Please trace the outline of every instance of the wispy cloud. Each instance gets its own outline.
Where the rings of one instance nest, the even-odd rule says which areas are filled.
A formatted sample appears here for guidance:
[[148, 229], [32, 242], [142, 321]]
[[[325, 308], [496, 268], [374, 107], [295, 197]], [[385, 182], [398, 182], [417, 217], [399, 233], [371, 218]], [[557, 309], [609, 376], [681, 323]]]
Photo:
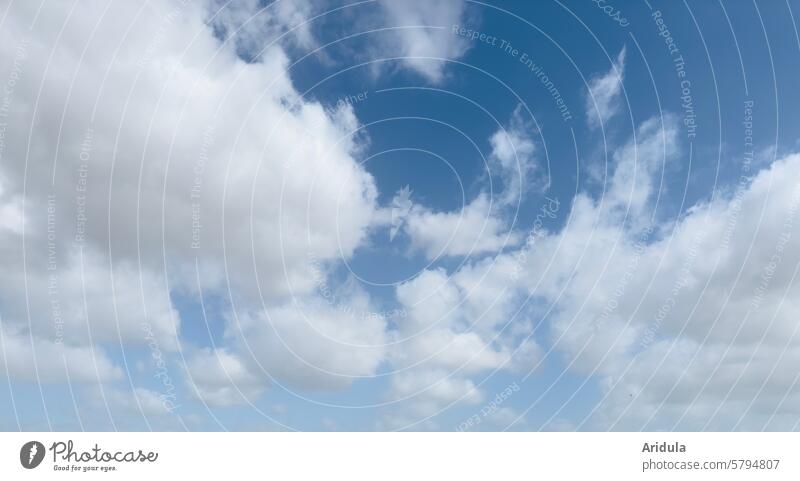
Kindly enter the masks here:
[[626, 50], [624, 46], [617, 56], [616, 61], [612, 63], [611, 67], [605, 74], [597, 76], [590, 80], [585, 98], [587, 121], [590, 127], [595, 129], [607, 122], [620, 111], [622, 104], [621, 94], [624, 80]]

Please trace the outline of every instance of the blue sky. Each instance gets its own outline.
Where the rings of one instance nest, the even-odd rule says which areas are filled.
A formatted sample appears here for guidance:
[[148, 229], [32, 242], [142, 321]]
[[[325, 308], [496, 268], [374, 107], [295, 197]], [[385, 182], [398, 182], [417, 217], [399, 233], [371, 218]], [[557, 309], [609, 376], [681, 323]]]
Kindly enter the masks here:
[[[142, 5], [13, 2], [0, 13], [0, 81], [5, 80], [0, 178], [0, 245], [7, 268], [0, 278], [4, 388], [0, 390], [0, 427], [15, 430], [797, 430], [800, 386], [792, 368], [800, 357], [800, 336], [796, 336], [799, 177], [796, 80], [800, 43], [793, 17], [797, 2], [469, 2], [208, 1], [189, 3], [161, 0]], [[86, 236], [76, 235], [81, 167], [88, 165]]]

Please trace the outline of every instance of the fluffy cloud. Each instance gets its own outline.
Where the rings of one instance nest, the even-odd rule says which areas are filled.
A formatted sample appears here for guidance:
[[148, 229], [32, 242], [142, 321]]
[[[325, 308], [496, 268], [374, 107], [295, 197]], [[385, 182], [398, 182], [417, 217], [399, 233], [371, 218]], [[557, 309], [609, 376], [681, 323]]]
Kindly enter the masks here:
[[117, 380], [122, 378], [122, 369], [114, 365], [102, 349], [88, 346], [71, 346], [46, 339], [38, 338], [17, 330], [4, 328], [0, 330], [2, 345], [2, 356], [0, 356], [0, 365], [11, 379], [31, 382], [52, 383], [60, 383], [68, 380], [79, 383], [92, 383]]
[[385, 357], [387, 339], [385, 318], [374, 310], [363, 296], [355, 295], [335, 305], [324, 300], [311, 298], [296, 299], [293, 303], [254, 313], [240, 313], [231, 334], [242, 349], [250, 353], [259, 369], [294, 386], [312, 389], [326, 388], [339, 389], [346, 387], [359, 378], [371, 377]]
[[[323, 258], [349, 253], [359, 244], [373, 211], [374, 183], [350, 156], [357, 146], [349, 135], [358, 123], [347, 107], [333, 113], [300, 98], [287, 77], [287, 57], [278, 46], [265, 51], [258, 63], [245, 63], [213, 36], [201, 9], [187, 7], [172, 18], [171, 2], [159, 2], [132, 26], [119, 51], [110, 47], [122, 40], [123, 32], [115, 26], [136, 17], [131, 7], [120, 6], [105, 13], [95, 40], [88, 43], [93, 53], [77, 62], [88, 40], [77, 25], [67, 24], [76, 33], [59, 39], [60, 56], [48, 63], [47, 51], [54, 40], [47, 32], [37, 32], [37, 41], [30, 44], [24, 75], [41, 81], [49, 105], [62, 105], [71, 121], [59, 130], [61, 114], [56, 108], [37, 112], [38, 127], [30, 133], [39, 148], [30, 155], [27, 192], [33, 205], [52, 193], [67, 217], [62, 234], [72, 234], [76, 188], [81, 174], [86, 170], [86, 241], [109, 247], [113, 256], [141, 259], [144, 264], [160, 266], [165, 251], [171, 264], [199, 256], [201, 266], [218, 264], [224, 256], [229, 264], [228, 279], [242, 288], [255, 286], [255, 264], [265, 296], [287, 293], [287, 282], [297, 281], [296, 289], [310, 288], [305, 260], [308, 250]], [[26, 139], [36, 82], [28, 82], [15, 91], [14, 138]], [[24, 36], [24, 20], [35, 11], [22, 6], [12, 11], [14, 22], [5, 30], [4, 58], [13, 55], [14, 39]], [[11, 162], [5, 174], [9, 193], [18, 192], [24, 162]], [[63, 22], [67, 6], [48, 9], [39, 25]], [[81, 24], [99, 19], [100, 9], [81, 5]], [[25, 143], [17, 142], [8, 146], [8, 157], [25, 158]], [[62, 78], [69, 78], [82, 87], [69, 92], [63, 86]], [[52, 158], [56, 148], [60, 152], [56, 166]], [[163, 22], [170, 22], [160, 35], [156, 35]], [[157, 49], [142, 48], [157, 40]], [[85, 106], [101, 105], [94, 113]], [[50, 186], [54, 167], [56, 185]], [[308, 241], [295, 242], [299, 235]]]
[[[24, 265], [17, 246], [11, 241], [0, 247], [9, 260], [6, 270], [0, 271], [0, 299], [8, 322], [14, 325], [24, 325], [34, 337], [76, 346], [110, 342], [141, 346], [149, 342], [147, 336], [153, 337], [162, 349], [169, 351], [177, 350], [180, 317], [172, 306], [164, 278], [151, 270], [139, 270], [133, 261], [120, 261], [110, 268], [108, 255], [91, 248], [60, 249], [56, 242], [48, 247], [47, 235], [43, 240], [34, 231], [27, 235], [30, 252], [50, 254], [30, 256]], [[24, 273], [25, 278], [22, 283], [18, 277]]]
[[618, 427], [643, 426], [661, 428], [761, 429], [770, 426], [770, 422], [800, 416], [791, 400], [797, 397], [800, 386], [790, 367], [800, 351], [796, 320], [798, 287], [794, 281], [800, 255], [796, 214], [800, 206], [799, 155], [790, 155], [742, 183], [735, 193], [695, 207], [676, 227], [672, 236], [655, 242], [644, 251], [642, 276], [647, 276], [652, 287], [639, 295], [640, 309], [620, 312], [638, 333], [624, 357], [618, 358], [609, 377], [608, 396], [601, 409], [605, 421]]
[[[63, 336], [67, 359], [92, 359], [84, 354], [106, 342], [147, 343], [141, 324], [146, 323], [166, 352], [178, 348], [181, 323], [170, 297], [174, 289], [197, 295], [198, 287], [220, 296], [230, 292], [235, 302], [256, 319], [267, 319], [258, 306], [277, 306], [279, 334], [300, 343], [287, 304], [292, 295], [311, 295], [316, 287], [309, 252], [322, 262], [350, 255], [362, 241], [373, 217], [376, 192], [373, 180], [353, 158], [361, 146], [351, 133], [359, 125], [349, 106], [332, 111], [299, 96], [288, 75], [288, 58], [280, 44], [271, 45], [251, 64], [240, 59], [233, 44], [214, 37], [214, 21], [234, 23], [248, 14], [241, 10], [227, 12], [235, 19], [220, 17], [209, 22], [205, 6], [166, 0], [149, 3], [146, 10], [132, 4], [99, 5], [55, 3], [41, 10], [25, 2], [11, 5], [0, 34], [0, 78], [19, 77], [10, 100], [2, 166], [0, 249], [11, 264], [0, 275], [3, 322], [9, 326], [9, 353], [23, 334], [46, 351], [56, 336]], [[367, 325], [363, 336], [355, 322], [343, 340], [380, 339], [380, 326]], [[298, 22], [302, 13], [282, 11], [273, 21], [282, 25]], [[107, 360], [100, 379], [108, 379], [115, 370]], [[335, 358], [340, 345], [332, 342], [323, 352]], [[60, 356], [42, 357], [41, 363], [63, 364]], [[352, 369], [359, 374], [369, 374], [368, 369]], [[352, 359], [343, 354], [342, 365]]]
[[[736, 189], [690, 207], [675, 221], [657, 215], [658, 177], [680, 154], [677, 119], [667, 116], [642, 122], [634, 139], [617, 146], [610, 155], [613, 163], [609, 182], [598, 196], [583, 191], [574, 198], [565, 226], [558, 232], [542, 233], [523, 258], [515, 250], [476, 262], [468, 262], [450, 274], [442, 270], [426, 272], [397, 289], [398, 300], [408, 309], [409, 319], [400, 328], [404, 343], [392, 355], [393, 364], [430, 383], [414, 387], [418, 402], [407, 402], [405, 416], [394, 412], [386, 418], [387, 425], [425, 427], [412, 421], [429, 418], [456, 402], [474, 400], [475, 375], [519, 364], [531, 369], [541, 359], [537, 345], [526, 343], [532, 321], [548, 311], [549, 342], [573, 372], [598, 378], [603, 396], [589, 417], [573, 426], [609, 429], [785, 429], [800, 417], [795, 401], [800, 394], [800, 381], [791, 367], [800, 351], [796, 314], [797, 285], [794, 274], [800, 262], [797, 213], [800, 208], [800, 155], [789, 155], [761, 171], [745, 163]], [[409, 381], [398, 376], [392, 396], [410, 396]], [[436, 396], [436, 381], [442, 381], [447, 393], [460, 392], [457, 396]], [[522, 335], [497, 342], [488, 341], [507, 331]]]
[[662, 166], [678, 153], [675, 122], [669, 119], [663, 126], [650, 119], [638, 129], [638, 144], [626, 143], [614, 152], [615, 168], [604, 197], [597, 199], [582, 193], [574, 199], [568, 223], [560, 232], [541, 238], [531, 256], [522, 286], [537, 286], [533, 294], [556, 312], [551, 322], [553, 345], [567, 357], [569, 368], [587, 375], [600, 375], [604, 396], [588, 422], [600, 428], [651, 429], [761, 429], [779, 417], [800, 416], [789, 402], [800, 388], [793, 376], [784, 374], [796, 354], [798, 339], [793, 316], [797, 295], [793, 272], [800, 263], [796, 216], [800, 199], [797, 174], [800, 156], [790, 155], [757, 174], [745, 164], [737, 191], [691, 207], [679, 220], [650, 223], [658, 191], [654, 186]]
[[[603, 398], [587, 421], [596, 428], [784, 428], [798, 419], [797, 267], [800, 263], [796, 215], [800, 201], [800, 155], [789, 155], [758, 173], [747, 166], [736, 190], [694, 205], [673, 220], [658, 217], [659, 175], [681, 154], [676, 118], [643, 121], [630, 141], [611, 147], [611, 174], [601, 194], [578, 192], [561, 231], [541, 234], [532, 245], [520, 246], [523, 234], [509, 230], [503, 211], [535, 184], [535, 134], [516, 111], [507, 126], [490, 136], [491, 158], [504, 187], [496, 200], [481, 192], [457, 212], [439, 212], [398, 196], [403, 231], [427, 258], [468, 256], [467, 261], [451, 271], [434, 267], [395, 288], [396, 300], [408, 315], [393, 322], [377, 314], [371, 298], [344, 282], [332, 297], [321, 292], [339, 258], [351, 256], [386, 214], [376, 206], [376, 183], [357, 161], [364, 142], [352, 134], [360, 125], [349, 105], [331, 110], [301, 96], [292, 83], [286, 42], [270, 43], [290, 30], [294, 47], [313, 47], [309, 3], [281, 1], [262, 9], [259, 2], [240, 3], [212, 17], [204, 6], [164, 0], [146, 4], [51, 3], [46, 10], [22, 1], [10, 5], [0, 32], [0, 79], [6, 82], [2, 107], [9, 116], [0, 154], [0, 252], [5, 263], [0, 279], [2, 368], [15, 381], [116, 383], [124, 376], [107, 347], [135, 348], [154, 343], [168, 355], [186, 349], [185, 386], [210, 407], [253, 403], [273, 381], [308, 390], [345, 388], [386, 368], [391, 371], [386, 397], [399, 405], [386, 413], [384, 427], [419, 427], [452, 405], [482, 403], [481, 380], [495, 372], [530, 369], [543, 359], [541, 343], [548, 342], [574, 372], [599, 380]], [[406, 56], [402, 63], [433, 83], [445, 79], [444, 59], [461, 57], [468, 45], [448, 32], [465, 17], [464, 2], [380, 2], [392, 30], [390, 55]], [[181, 319], [171, 297], [177, 290], [196, 301], [200, 292], [224, 299], [224, 345], [201, 350], [180, 337], [198, 319]], [[591, 80], [586, 101], [591, 129], [619, 113], [626, 55], [623, 48], [610, 71]], [[116, 405], [154, 415], [165, 413], [157, 392], [138, 387], [130, 392], [108, 391]], [[532, 339], [533, 328], [546, 312], [546, 339]], [[503, 423], [525, 415], [503, 406]]]
[[190, 357], [187, 363], [189, 389], [206, 404], [212, 406], [228, 406], [253, 402], [263, 392], [267, 383], [264, 378], [255, 374], [242, 362], [240, 358], [224, 349], [206, 349], [199, 351]]
[[413, 207], [405, 222], [405, 229], [411, 239], [412, 248], [421, 250], [429, 260], [444, 256], [475, 256], [500, 250], [504, 247], [516, 244], [519, 240], [518, 234], [508, 230], [503, 219], [493, 214], [491, 201], [486, 194], [481, 194], [459, 211], [451, 212], [436, 212], [421, 206]]
[[393, 429], [438, 429], [432, 418], [451, 406], [479, 403], [486, 396], [476, 385], [473, 378], [502, 370], [511, 370], [532, 365], [540, 355], [540, 348], [525, 330], [508, 329], [514, 319], [511, 309], [519, 308], [519, 298], [507, 288], [512, 266], [508, 257], [497, 263], [486, 260], [475, 265], [466, 266], [449, 277], [443, 269], [427, 270], [414, 279], [396, 287], [397, 298], [409, 315], [398, 326], [390, 359], [396, 372], [392, 377], [389, 398], [401, 404], [383, 416], [384, 426]]
[[97, 408], [113, 410], [119, 410], [127, 414], [141, 415], [147, 418], [154, 417], [162, 417], [176, 413], [176, 409], [181, 407], [163, 394], [146, 388], [136, 388], [129, 390], [106, 388], [101, 391], [98, 386], [86, 388], [86, 394], [93, 405]]
[[394, 399], [412, 399], [400, 410], [384, 415], [379, 424], [379, 429], [400, 430], [406, 429], [417, 430], [437, 430], [442, 428], [432, 419], [445, 408], [456, 403], [460, 403], [474, 406], [482, 401], [484, 396], [475, 386], [472, 380], [459, 376], [454, 376], [446, 370], [415, 370], [396, 374], [392, 379], [392, 395]]

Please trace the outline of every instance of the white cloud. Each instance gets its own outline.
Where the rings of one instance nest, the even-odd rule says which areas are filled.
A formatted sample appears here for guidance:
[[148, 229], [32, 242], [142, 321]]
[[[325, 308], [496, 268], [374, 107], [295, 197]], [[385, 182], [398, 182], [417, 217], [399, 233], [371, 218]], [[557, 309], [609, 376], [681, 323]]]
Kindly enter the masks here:
[[240, 358], [224, 349], [200, 349], [188, 358], [186, 366], [188, 374], [188, 390], [197, 396], [209, 406], [230, 406], [250, 402], [254, 402], [266, 387], [267, 382], [265, 378], [252, 372]]
[[676, 227], [674, 238], [661, 240], [648, 247], [643, 273], [652, 279], [653, 287], [640, 295], [640, 313], [619, 313], [633, 318], [639, 344], [632, 344], [627, 356], [618, 360], [608, 398], [601, 411], [609, 422], [616, 422], [615, 414], [626, 410], [617, 427], [643, 425], [654, 412], [657, 416], [648, 426], [658, 428], [673, 427], [692, 429], [705, 426], [715, 429], [762, 429], [773, 414], [797, 418], [800, 414], [794, 405], [785, 401], [797, 396], [800, 386], [790, 367], [800, 352], [796, 320], [798, 288], [793, 275], [800, 262], [797, 214], [800, 202], [797, 172], [800, 167], [800, 156], [792, 155], [778, 161], [746, 183], [734, 194], [694, 208]]
[[403, 1], [381, 0], [380, 3], [385, 11], [385, 27], [397, 27], [390, 36], [392, 42], [386, 42], [381, 52], [381, 57], [391, 57], [402, 56], [404, 65], [433, 83], [440, 83], [445, 77], [446, 60], [459, 58], [468, 50], [469, 46], [465, 39], [451, 33], [452, 26], [462, 23], [466, 10], [466, 3], [461, 0], [407, 0]]
[[483, 400], [484, 394], [476, 385], [472, 378], [502, 370], [514, 370], [521, 366], [529, 366], [539, 357], [539, 346], [522, 332], [504, 332], [511, 319], [511, 309], [518, 307], [519, 300], [503, 287], [508, 281], [511, 266], [506, 262], [495, 264], [487, 260], [476, 265], [464, 267], [451, 276], [442, 269], [424, 271], [418, 277], [397, 287], [397, 298], [409, 315], [399, 323], [394, 346], [390, 354], [391, 366], [398, 371], [393, 375], [389, 398], [402, 403], [384, 414], [384, 424], [393, 429], [435, 427], [419, 421], [433, 417], [452, 405], [474, 404]]
[[[205, 8], [163, 0], [140, 5], [54, 4], [40, 10], [29, 2], [12, 3], [0, 32], [0, 80], [19, 67], [0, 166], [0, 252], [6, 264], [0, 274], [4, 371], [14, 380], [64, 381], [95, 383], [119, 382], [123, 374], [102, 348], [107, 343], [142, 346], [148, 342], [142, 323], [149, 326], [161, 350], [189, 349], [188, 372], [201, 400], [220, 407], [256, 399], [268, 386], [269, 378], [306, 389], [339, 389], [377, 373], [383, 362], [400, 371], [391, 376], [389, 399], [410, 398], [386, 416], [387, 425], [404, 427], [456, 403], [477, 404], [486, 396], [478, 387], [480, 376], [534, 365], [542, 357], [536, 340], [528, 338], [539, 307], [550, 307], [548, 339], [576, 372], [596, 375], [605, 397], [591, 420], [598, 427], [778, 428], [797, 418], [798, 290], [793, 274], [800, 261], [798, 221], [800, 155], [789, 155], [758, 174], [748, 171], [738, 191], [692, 207], [675, 220], [659, 219], [647, 235], [660, 173], [679, 153], [677, 120], [645, 121], [630, 141], [612, 150], [613, 171], [602, 197], [583, 192], [574, 197], [567, 225], [559, 232], [542, 235], [528, 253], [523, 276], [514, 277], [520, 240], [483, 192], [457, 212], [439, 212], [415, 204], [403, 218], [403, 231], [426, 257], [478, 256], [451, 273], [434, 268], [397, 287], [395, 296], [409, 315], [390, 330], [384, 317], [363, 314], [374, 310], [368, 296], [344, 284], [337, 303], [320, 295], [318, 270], [354, 253], [380, 217], [374, 180], [356, 161], [364, 143], [350, 134], [360, 124], [349, 106], [333, 111], [301, 97], [287, 74], [289, 58], [280, 44], [268, 48], [251, 64], [213, 36]], [[405, 56], [457, 58], [468, 46], [448, 30], [465, 15], [464, 2], [381, 2], [390, 25], [440, 28], [404, 28], [394, 31], [394, 47]], [[197, 294], [195, 266], [199, 267], [202, 288], [237, 307], [228, 312], [224, 346], [199, 351], [175, 336], [188, 320], [180, 320], [170, 298], [171, 289]], [[535, 146], [530, 129], [514, 115], [507, 130], [491, 136], [492, 158], [505, 184], [503, 205], [520, 196], [535, 172]], [[589, 124], [594, 127], [619, 112], [625, 49], [610, 71], [589, 83]], [[283, 2], [274, 19], [282, 32], [308, 18], [308, 4]], [[404, 64], [433, 83], [445, 79], [443, 61], [410, 57]], [[148, 413], [158, 413], [158, 394], [139, 387], [134, 393]], [[258, 6], [252, 1], [222, 21], [237, 25]], [[313, 45], [312, 32], [299, 30], [298, 45]]]
[[[53, 341], [60, 339], [66, 343], [77, 346], [108, 342], [142, 346], [149, 342], [147, 335], [153, 337], [163, 351], [174, 351], [178, 345], [177, 335], [180, 327], [180, 316], [172, 306], [163, 276], [151, 270], [139, 270], [132, 261], [121, 261], [109, 268], [107, 255], [93, 248], [62, 250], [57, 242], [50, 252], [46, 239], [43, 243], [35, 231], [27, 235], [29, 252], [41, 253], [36, 256], [31, 255], [24, 266], [12, 237], [0, 249], [9, 261], [0, 273], [0, 301], [8, 321], [13, 325], [25, 325], [36, 337]], [[25, 282], [19, 279], [24, 274]]]
[[[237, 306], [260, 319], [261, 300], [286, 316], [290, 295], [309, 296], [316, 288], [309, 252], [323, 263], [350, 255], [362, 242], [374, 215], [376, 191], [372, 177], [355, 161], [361, 142], [349, 134], [359, 125], [349, 106], [328, 112], [318, 103], [302, 100], [287, 74], [288, 58], [280, 46], [271, 46], [253, 64], [241, 61], [231, 44], [222, 45], [208, 24], [206, 6], [166, 1], [149, 2], [147, 8], [125, 3], [106, 6], [90, 3], [49, 5], [45, 10], [24, 2], [11, 5], [0, 33], [0, 78], [6, 79], [19, 53], [20, 39], [26, 39], [21, 71], [12, 96], [0, 175], [2, 180], [0, 250], [11, 263], [0, 274], [3, 320], [16, 331], [28, 325], [27, 302], [34, 342], [46, 345], [56, 336], [51, 302], [58, 300], [64, 340], [75, 348], [74, 356], [105, 343], [146, 344], [141, 324], [147, 322], [165, 353], [177, 348], [180, 320], [169, 298], [173, 289], [197, 294], [196, 265], [207, 296], [232, 294]], [[352, 324], [346, 339], [375, 339], [381, 326]], [[26, 257], [17, 220], [24, 215]], [[23, 187], [26, 193], [25, 211], [15, 212]], [[288, 12], [284, 24], [300, 21], [301, 13]], [[50, 290], [51, 273], [58, 276], [58, 293]], [[335, 358], [339, 344], [329, 344], [324, 352]], [[270, 331], [262, 330], [259, 339], [268, 344]], [[54, 199], [52, 221], [48, 215], [50, 195]], [[26, 138], [35, 146], [27, 156]], [[81, 236], [83, 251], [77, 249], [76, 236]], [[51, 252], [56, 262], [53, 271], [49, 270]], [[287, 320], [280, 334], [292, 330]], [[342, 354], [342, 364], [352, 359]]]
[[454, 376], [446, 370], [424, 369], [418, 369], [399, 373], [392, 376], [390, 393], [391, 399], [411, 399], [385, 413], [378, 422], [378, 430], [410, 430], [414, 431], [429, 430], [441, 430], [434, 417], [452, 404], [459, 403], [475, 406], [483, 400], [484, 396], [476, 387], [473, 381], [461, 376]]
[[[52, 154], [60, 137], [55, 193], [64, 223], [60, 235], [67, 239], [74, 231], [76, 188], [87, 127], [92, 127], [92, 143], [87, 162], [87, 240], [101, 246], [111, 244], [114, 257], [140, 258], [146, 266], [163, 267], [163, 247], [171, 263], [180, 264], [199, 255], [201, 267], [218, 265], [225, 254], [232, 282], [244, 290], [254, 286], [253, 260], [258, 269], [263, 293], [280, 297], [287, 292], [287, 282], [295, 281], [294, 290], [310, 289], [305, 260], [308, 251], [324, 259], [350, 253], [361, 241], [372, 216], [375, 191], [373, 180], [350, 156], [359, 147], [348, 134], [358, 123], [347, 107], [331, 114], [319, 104], [301, 100], [286, 73], [287, 57], [278, 46], [266, 51], [258, 63], [245, 64], [229, 49], [222, 48], [203, 20], [203, 10], [187, 7], [158, 38], [154, 34], [160, 24], [172, 11], [169, 2], [156, 2], [144, 17], [134, 23], [119, 52], [112, 48], [124, 35], [117, 25], [130, 23], [132, 6], [118, 6], [107, 12], [96, 36], [103, 39], [81, 63], [76, 61], [85, 44], [79, 34], [59, 39], [60, 56], [44, 68], [52, 35], [36, 31], [37, 40], [29, 45], [25, 76], [43, 81], [50, 105], [63, 104], [67, 94], [62, 78], [76, 78], [66, 114], [71, 117], [57, 136], [61, 113], [54, 108], [37, 112], [39, 127], [31, 133], [39, 147], [29, 160], [29, 202], [42, 202], [51, 190]], [[22, 107], [33, 102], [36, 92], [31, 81], [17, 88], [10, 136], [22, 138], [32, 112]], [[15, 39], [24, 35], [32, 8], [14, 6], [0, 56], [12, 56]], [[5, 172], [10, 194], [20, 189], [22, 162], [11, 162]], [[35, 25], [42, 27], [65, 20], [66, 8], [49, 8]], [[101, 11], [87, 4], [80, 6], [80, 23], [99, 18]], [[7, 155], [22, 159], [26, 145], [9, 143]], [[93, 124], [83, 106], [100, 103]], [[131, 92], [128, 99], [102, 92]], [[155, 37], [159, 47], [150, 52], [146, 47]], [[193, 213], [202, 227], [193, 231]], [[191, 249], [195, 233], [200, 249]]]
[[17, 196], [13, 198], [3, 199], [2, 185], [0, 183], [0, 232], [1, 234], [5, 229], [19, 235], [22, 231], [23, 218], [21, 197]]
[[372, 376], [386, 356], [386, 320], [372, 309], [366, 300], [357, 296], [341, 300], [341, 304], [335, 305], [324, 300], [310, 297], [299, 299], [292, 303], [268, 308], [266, 311], [238, 312], [236, 320], [232, 322], [228, 334], [247, 361], [253, 365], [252, 369], [295, 387], [310, 389], [343, 389], [358, 379]]
[[489, 139], [492, 150], [490, 156], [491, 166], [496, 168], [503, 189], [498, 197], [498, 202], [503, 205], [513, 205], [520, 202], [532, 187], [538, 187], [533, 176], [536, 172], [536, 160], [534, 155], [536, 151], [536, 145], [533, 139], [534, 126], [524, 118], [522, 107], [520, 104], [514, 111], [508, 126], [499, 128]]
[[[582, 193], [574, 200], [568, 223], [562, 231], [542, 238], [529, 258], [525, 286], [533, 286], [543, 305], [554, 304], [551, 341], [565, 355], [572, 370], [600, 376], [601, 387], [607, 395], [590, 420], [595, 427], [633, 429], [759, 429], [766, 426], [773, 412], [783, 419], [800, 414], [781, 398], [797, 396], [800, 385], [784, 374], [799, 348], [795, 317], [797, 288], [792, 275], [800, 260], [796, 215], [800, 201], [797, 173], [800, 169], [800, 155], [788, 156], [750, 179], [746, 170], [736, 193], [716, 196], [713, 202], [694, 205], [676, 222], [662, 220], [647, 230], [655, 199], [659, 166], [676, 154], [677, 142], [674, 124], [667, 123], [663, 131], [651, 119], [638, 129], [639, 145], [628, 143], [614, 152], [615, 170], [602, 202]], [[630, 221], [623, 227], [625, 215]]]
[[518, 234], [508, 230], [503, 219], [495, 215], [490, 201], [487, 195], [481, 194], [459, 211], [451, 212], [436, 212], [419, 205], [413, 207], [406, 220], [405, 230], [411, 238], [412, 248], [421, 250], [429, 260], [443, 256], [475, 256], [498, 251], [505, 247], [515, 245], [519, 240]]
[[68, 380], [78, 383], [94, 383], [122, 379], [123, 371], [113, 363], [99, 347], [73, 346], [31, 336], [23, 332], [3, 328], [0, 361], [3, 371], [15, 380], [48, 383], [60, 383]]
[[542, 187], [534, 177], [536, 170], [534, 131], [532, 124], [524, 119], [520, 105], [512, 113], [508, 126], [500, 128], [488, 138], [492, 149], [489, 158], [490, 174], [493, 178], [493, 196], [483, 192], [458, 211], [439, 212], [411, 201], [411, 193], [408, 187], [401, 189], [393, 199], [391, 210], [383, 209], [375, 218], [377, 224], [391, 224], [390, 239], [401, 229], [410, 237], [412, 249], [422, 251], [430, 261], [441, 257], [468, 256], [479, 256], [489, 253], [495, 253], [518, 244], [521, 240], [519, 234], [509, 229], [502, 209], [521, 202], [529, 190], [537, 190]]
[[318, 45], [312, 31], [312, 23], [308, 21], [312, 15], [312, 4], [307, 0], [278, 0], [265, 4], [257, 0], [240, 0], [233, 2], [218, 0], [209, 0], [210, 11], [217, 14], [212, 21], [214, 25], [250, 56], [254, 56], [273, 42], [305, 49], [310, 49]]
[[98, 385], [85, 389], [90, 401], [98, 408], [108, 407], [112, 412], [118, 409], [128, 414], [139, 414], [147, 417], [166, 416], [170, 414], [177, 414], [176, 409], [180, 407], [170, 398], [161, 393], [146, 388], [136, 387], [131, 390], [111, 388], [106, 387], [101, 391]]
[[[795, 401], [800, 397], [800, 380], [791, 366], [800, 352], [795, 300], [800, 297], [793, 273], [800, 264], [800, 238], [798, 228], [800, 155], [789, 155], [757, 173], [744, 166], [737, 190], [731, 193], [718, 192], [713, 201], [692, 205], [675, 221], [652, 215], [659, 192], [658, 176], [680, 153], [676, 118], [665, 116], [663, 124], [651, 118], [637, 129], [636, 141], [626, 142], [612, 151], [612, 173], [602, 196], [580, 193], [574, 198], [566, 226], [559, 232], [543, 234], [526, 254], [522, 276], [516, 282], [513, 267], [521, 262], [515, 250], [476, 262], [468, 262], [450, 275], [443, 270], [426, 272], [397, 289], [397, 297], [410, 314], [398, 333], [408, 338], [392, 353], [393, 366], [410, 366], [410, 374], [431, 382], [419, 387], [418, 402], [411, 401], [386, 416], [386, 425], [403, 426], [434, 415], [459, 398], [430, 396], [423, 389], [441, 378], [463, 387], [478, 374], [520, 364], [514, 348], [531, 353], [522, 363], [530, 370], [540, 358], [538, 346], [520, 343], [530, 331], [529, 320], [549, 311], [549, 341], [574, 372], [598, 377], [604, 398], [588, 421], [593, 428], [640, 429], [786, 429], [800, 417]], [[520, 338], [503, 338], [502, 349], [488, 348], [489, 342], [510, 320]], [[530, 310], [513, 315], [528, 295], [533, 296]], [[409, 393], [407, 381], [392, 391], [394, 396]], [[490, 305], [486, 319], [478, 313]], [[463, 356], [467, 344], [473, 356]]]
[[394, 395], [398, 398], [415, 396], [415, 401], [413, 414], [419, 416], [430, 416], [446, 405], [458, 401], [474, 404], [481, 402], [484, 397], [475, 387], [474, 383], [470, 380], [465, 378], [452, 376], [447, 370], [426, 370], [398, 374], [394, 376], [392, 385]]
[[591, 128], [597, 128], [608, 121], [619, 112], [622, 105], [621, 95], [624, 77], [626, 48], [623, 47], [609, 71], [602, 75], [592, 78], [589, 82], [586, 100], [587, 121]]

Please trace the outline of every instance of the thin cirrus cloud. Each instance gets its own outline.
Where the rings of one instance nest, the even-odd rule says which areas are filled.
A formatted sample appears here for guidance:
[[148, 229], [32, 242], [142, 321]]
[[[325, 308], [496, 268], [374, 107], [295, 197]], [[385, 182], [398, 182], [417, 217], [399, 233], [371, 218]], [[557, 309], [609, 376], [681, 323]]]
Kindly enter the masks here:
[[625, 68], [626, 49], [624, 46], [607, 72], [601, 75], [590, 79], [586, 95], [586, 109], [587, 121], [591, 129], [596, 129], [607, 122], [620, 111], [622, 104], [622, 92]]

